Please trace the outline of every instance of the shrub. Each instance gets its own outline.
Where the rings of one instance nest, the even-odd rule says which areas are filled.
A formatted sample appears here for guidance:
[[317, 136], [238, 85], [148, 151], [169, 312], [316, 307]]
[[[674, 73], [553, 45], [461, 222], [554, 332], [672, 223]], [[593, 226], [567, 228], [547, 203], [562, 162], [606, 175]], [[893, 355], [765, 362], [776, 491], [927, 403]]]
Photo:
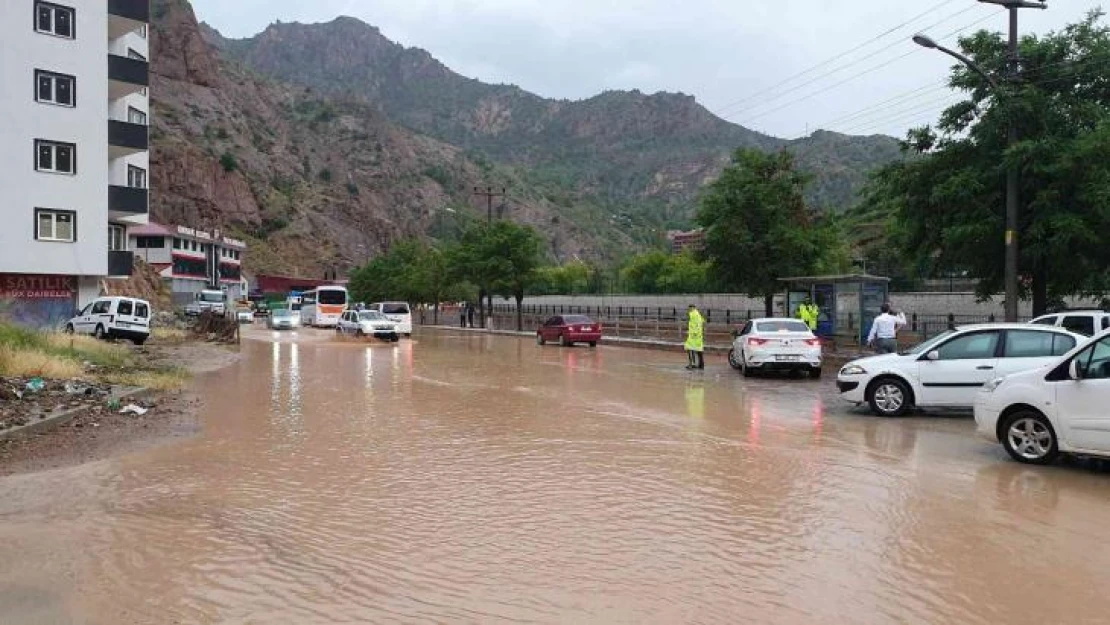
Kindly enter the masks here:
[[328, 168], [325, 168], [320, 171], [318, 175], [320, 180], [324, 182], [331, 182], [333, 177], [332, 171]]
[[229, 173], [237, 170], [239, 167], [236, 157], [230, 152], [224, 152], [220, 158], [219, 161], [225, 172]]
[[348, 182], [346, 187], [350, 195], [354, 196], [358, 196], [360, 192], [359, 187], [353, 182]]

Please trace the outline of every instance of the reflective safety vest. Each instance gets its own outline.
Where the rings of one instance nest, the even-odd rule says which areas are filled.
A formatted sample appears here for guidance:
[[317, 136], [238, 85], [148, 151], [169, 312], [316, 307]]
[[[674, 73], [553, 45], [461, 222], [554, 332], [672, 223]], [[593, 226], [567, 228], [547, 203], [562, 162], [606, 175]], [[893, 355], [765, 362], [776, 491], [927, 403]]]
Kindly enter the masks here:
[[704, 326], [705, 322], [700, 312], [695, 309], [689, 315], [687, 334], [687, 338], [685, 344], [685, 349], [689, 351], [695, 351], [699, 352], [704, 351]]
[[797, 314], [800, 319], [807, 324], [811, 331], [816, 330], [817, 325], [820, 313], [820, 309], [814, 304], [802, 304], [799, 308]]

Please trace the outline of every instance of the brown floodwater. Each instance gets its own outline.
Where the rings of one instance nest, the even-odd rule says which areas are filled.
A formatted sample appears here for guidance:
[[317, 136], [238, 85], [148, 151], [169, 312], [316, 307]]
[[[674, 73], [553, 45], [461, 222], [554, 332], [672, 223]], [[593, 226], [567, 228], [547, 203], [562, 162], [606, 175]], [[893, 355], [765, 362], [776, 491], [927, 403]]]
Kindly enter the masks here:
[[194, 439], [92, 464], [0, 479], [0, 623], [381, 623], [385, 622], [864, 623], [1088, 623], [1109, 621], [1110, 546], [1105, 529], [1110, 513], [1110, 474], [1082, 462], [1037, 470], [1011, 463], [998, 446], [977, 440], [966, 414], [881, 420], [839, 403], [831, 380], [741, 379], [716, 357], [704, 373], [687, 373], [683, 355], [609, 347], [563, 349], [516, 338], [426, 333], [398, 344], [338, 342], [323, 334], [272, 335], [255, 329], [239, 363], [195, 382], [206, 399], [203, 434]]

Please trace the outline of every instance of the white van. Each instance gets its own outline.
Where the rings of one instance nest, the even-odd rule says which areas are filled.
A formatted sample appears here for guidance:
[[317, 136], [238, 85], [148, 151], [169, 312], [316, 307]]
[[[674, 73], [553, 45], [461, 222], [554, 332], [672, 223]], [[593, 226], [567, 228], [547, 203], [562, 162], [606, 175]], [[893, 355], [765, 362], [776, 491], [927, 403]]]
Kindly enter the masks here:
[[388, 318], [398, 324], [398, 332], [406, 336], [411, 336], [412, 332], [412, 316], [410, 304], [403, 302], [383, 302], [381, 303], [374, 303], [367, 307], [367, 310], [374, 310], [383, 313]]
[[66, 333], [90, 334], [99, 339], [120, 338], [131, 340], [135, 345], [142, 345], [150, 335], [151, 306], [148, 301], [127, 297], [101, 297], [90, 303], [67, 322], [65, 329]]

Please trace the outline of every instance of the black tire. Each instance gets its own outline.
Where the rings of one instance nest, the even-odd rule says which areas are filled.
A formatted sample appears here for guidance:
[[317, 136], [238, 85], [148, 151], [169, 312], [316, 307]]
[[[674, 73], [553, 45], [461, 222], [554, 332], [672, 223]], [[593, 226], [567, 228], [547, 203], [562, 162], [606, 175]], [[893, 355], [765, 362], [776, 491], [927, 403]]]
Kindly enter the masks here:
[[148, 338], [145, 337], [141, 338], [136, 338], [132, 339], [132, 343], [136, 346], [143, 346], [147, 339]]
[[596, 341], [592, 341], [590, 342], [589, 343], [589, 347], [594, 348], [597, 346], [597, 342]]
[[356, 337], [360, 338], [364, 338], [365, 334], [364, 332], [361, 328], [356, 331]]
[[809, 369], [809, 377], [813, 379], [820, 379], [822, 374], [822, 369], [819, 367]]
[[569, 347], [573, 345], [573, 343], [567, 341], [565, 334], [561, 334], [559, 338], [559, 345], [562, 347]]
[[103, 326], [98, 324], [94, 331], [94, 337], [99, 340], [107, 340], [108, 336]]
[[396, 334], [394, 334], [389, 337], [390, 342], [394, 343], [399, 342], [400, 338], [400, 336]]
[[542, 335], [543, 334], [537, 333], [536, 338], [536, 344], [542, 346], [546, 344], [546, 342]]
[[885, 377], [872, 382], [867, 391], [866, 397], [872, 412], [880, 416], [897, 417], [905, 415], [913, 406], [913, 396], [908, 384], [899, 378], [893, 377]]
[[741, 366], [738, 360], [736, 360], [736, 355], [735, 348], [730, 348], [728, 355], [728, 361], [730, 366], [735, 370], [740, 370]]
[[1021, 410], [1008, 417], [1001, 431], [1001, 441], [1008, 454], [1015, 460], [1023, 464], [1044, 465], [1053, 463], [1059, 456], [1058, 438], [1051, 424], [1045, 416], [1035, 410]]
[[67, 324], [64, 329], [64, 333], [70, 335], [76, 334], [75, 333], [75, 329], [73, 325], [71, 324]]

